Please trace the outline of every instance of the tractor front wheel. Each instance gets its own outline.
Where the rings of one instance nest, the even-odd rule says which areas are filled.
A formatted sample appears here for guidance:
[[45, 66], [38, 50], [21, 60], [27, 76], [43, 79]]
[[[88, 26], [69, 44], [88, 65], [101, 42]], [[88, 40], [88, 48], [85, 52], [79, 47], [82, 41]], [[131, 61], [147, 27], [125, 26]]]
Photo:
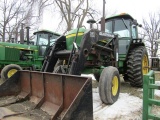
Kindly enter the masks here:
[[8, 65], [7, 65], [2, 69], [1, 74], [1, 80], [4, 82], [5, 81], [13, 75], [19, 70], [23, 70], [22, 69], [19, 65], [14, 64], [10, 64]]
[[120, 89], [120, 78], [118, 69], [114, 67], [110, 66], [105, 68], [104, 68], [100, 76], [99, 83], [99, 94], [102, 101], [103, 102], [106, 104], [112, 104], [117, 101], [118, 97], [119, 97]]

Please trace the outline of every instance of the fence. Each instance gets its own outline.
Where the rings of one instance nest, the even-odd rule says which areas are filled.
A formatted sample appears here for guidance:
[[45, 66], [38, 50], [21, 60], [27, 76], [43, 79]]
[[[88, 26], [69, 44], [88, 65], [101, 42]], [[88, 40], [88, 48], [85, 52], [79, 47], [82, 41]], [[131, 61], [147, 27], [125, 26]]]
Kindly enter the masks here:
[[152, 69], [149, 73], [143, 76], [143, 120], [153, 119], [154, 120], [160, 120], [160, 116], [154, 115], [156, 114], [151, 113], [152, 107], [152, 105], [155, 105], [160, 106], [160, 100], [158, 100], [154, 99], [154, 90], [156, 89], [160, 90], [160, 85], [156, 85], [155, 83], [155, 79], [154, 72]]

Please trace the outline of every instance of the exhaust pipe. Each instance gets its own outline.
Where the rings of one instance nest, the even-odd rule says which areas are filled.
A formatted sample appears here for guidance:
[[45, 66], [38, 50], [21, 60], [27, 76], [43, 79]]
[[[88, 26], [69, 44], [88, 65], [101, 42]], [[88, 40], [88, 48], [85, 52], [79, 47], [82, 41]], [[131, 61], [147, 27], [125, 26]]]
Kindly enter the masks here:
[[23, 28], [24, 24], [22, 22], [20, 32], [20, 44], [24, 44], [24, 29]]
[[27, 41], [27, 45], [29, 45], [29, 31], [30, 27], [26, 27], [27, 31], [26, 33]]
[[103, 0], [103, 15], [101, 19], [101, 31], [104, 32], [105, 30], [105, 0]]

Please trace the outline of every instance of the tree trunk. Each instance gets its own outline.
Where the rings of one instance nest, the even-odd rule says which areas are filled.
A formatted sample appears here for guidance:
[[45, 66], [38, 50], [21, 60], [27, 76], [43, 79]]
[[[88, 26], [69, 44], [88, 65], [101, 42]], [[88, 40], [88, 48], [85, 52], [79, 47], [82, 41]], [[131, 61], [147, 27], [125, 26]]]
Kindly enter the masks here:
[[5, 30], [6, 28], [4, 26], [3, 30], [2, 41], [3, 42], [5, 42], [5, 33], [6, 35]]

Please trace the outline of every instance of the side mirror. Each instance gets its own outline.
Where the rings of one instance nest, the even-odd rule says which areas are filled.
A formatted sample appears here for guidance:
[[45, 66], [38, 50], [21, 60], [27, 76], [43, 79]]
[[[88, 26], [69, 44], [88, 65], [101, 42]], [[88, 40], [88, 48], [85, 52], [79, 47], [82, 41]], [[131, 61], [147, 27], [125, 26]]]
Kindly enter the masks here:
[[141, 23], [140, 25], [139, 23], [139, 27], [142, 27]]
[[134, 19], [133, 22], [134, 25], [138, 25], [138, 23], [136, 19]]
[[139, 25], [136, 19], [134, 19], [133, 22], [133, 24], [137, 26], [142, 27], [142, 25], [140, 23]]

